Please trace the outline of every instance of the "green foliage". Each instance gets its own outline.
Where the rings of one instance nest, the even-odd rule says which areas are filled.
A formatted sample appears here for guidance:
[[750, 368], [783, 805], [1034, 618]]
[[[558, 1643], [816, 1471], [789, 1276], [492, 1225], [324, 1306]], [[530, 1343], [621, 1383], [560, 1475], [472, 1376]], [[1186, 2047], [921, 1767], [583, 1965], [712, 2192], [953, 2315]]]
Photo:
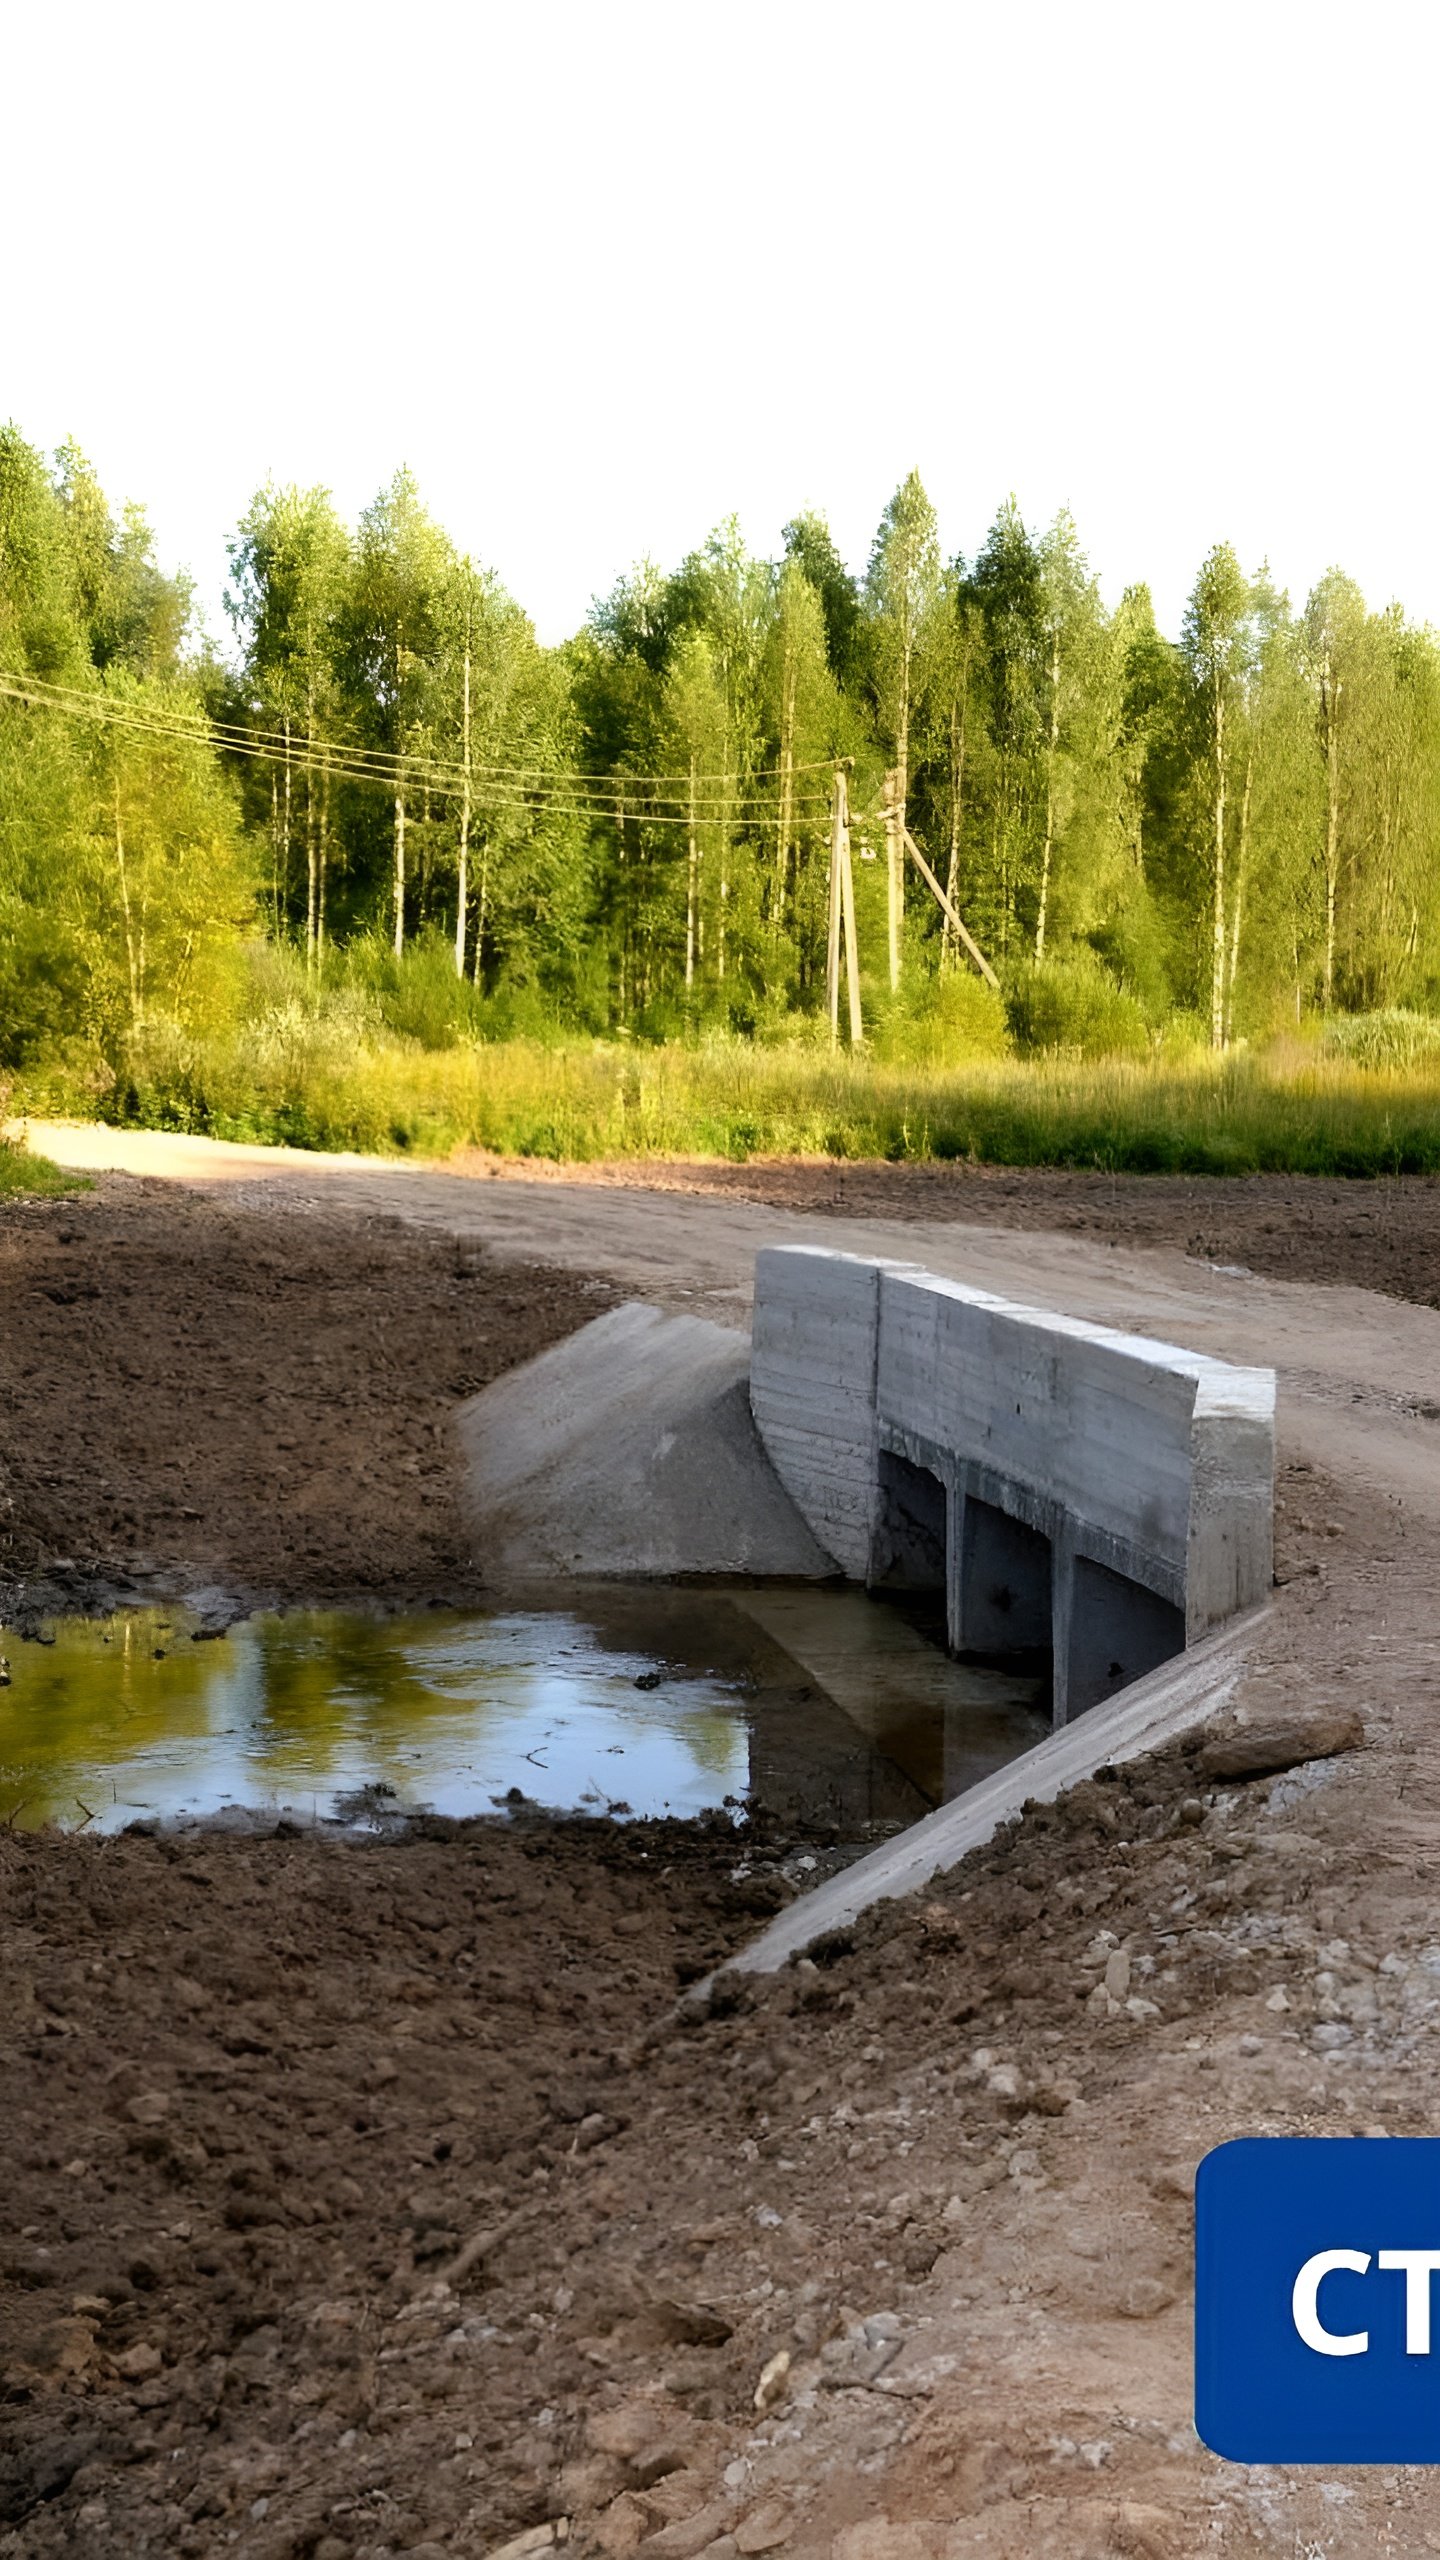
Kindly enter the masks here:
[[1322, 1047], [1326, 1054], [1366, 1067], [1392, 1069], [1414, 1066], [1440, 1057], [1440, 1019], [1401, 1008], [1390, 1008], [1370, 1013], [1332, 1018], [1325, 1026]]
[[911, 976], [893, 999], [875, 988], [869, 991], [870, 1048], [874, 1057], [885, 1064], [945, 1067], [1006, 1057], [1012, 1045], [1004, 998], [974, 974], [950, 969], [936, 982]]
[[577, 1163], [616, 1158], [811, 1156], [1067, 1166], [1113, 1171], [1224, 1175], [1295, 1172], [1358, 1177], [1440, 1172], [1440, 1081], [1433, 1066], [1368, 1070], [1321, 1054], [1310, 1064], [1197, 1050], [1167, 1061], [1001, 1060], [963, 1065], [885, 1064], [805, 1041], [774, 1048], [722, 1035], [679, 1048], [511, 1039], [428, 1051], [387, 1034], [354, 990], [272, 1012], [263, 1022], [205, 1039], [152, 1025], [104, 1106], [106, 1117], [242, 1140], [442, 1157], [459, 1148]]
[[1028, 963], [1014, 972], [1006, 987], [1005, 1011], [1016, 1048], [1028, 1055], [1057, 1054], [1089, 1059], [1145, 1055], [1151, 1044], [1145, 1014], [1135, 997], [1122, 989], [1094, 955], [1079, 947], [1067, 959]]
[[92, 1187], [87, 1177], [66, 1172], [46, 1158], [33, 1153], [16, 1143], [0, 1137], [0, 1199], [59, 1196]]
[[[596, 1148], [807, 1146], [1093, 1160], [1182, 1161], [1184, 1110], [1208, 1165], [1269, 1146], [1304, 1153], [1283, 1078], [1205, 1082], [1197, 1065], [1323, 1020], [1323, 1087], [1321, 1152], [1379, 1161], [1385, 1146], [1362, 1082], [1425, 1069], [1440, 983], [1440, 643], [1330, 571], [1301, 611], [1221, 542], [1202, 564], [1178, 641], [1160, 635], [1144, 588], [1107, 610], [1069, 517], [1037, 531], [1008, 499], [972, 559], [943, 562], [932, 504], [913, 471], [891, 496], [858, 581], [817, 514], [793, 519], [779, 560], [756, 559], [729, 520], [670, 571], [642, 562], [564, 649], [542, 650], [522, 608], [430, 518], [411, 474], [398, 472], [352, 527], [322, 489], [261, 489], [230, 546], [233, 671], [193, 647], [188, 582], [161, 573], [143, 512], [113, 509], [75, 446], [47, 462], [11, 427], [0, 431], [0, 670], [67, 689], [67, 714], [0, 691], [0, 1072], [128, 1114], [320, 1142]], [[834, 775], [846, 766], [867, 1053], [833, 1059], [825, 999]], [[881, 799], [890, 772], [909, 832], [1004, 983], [1003, 1003], [976, 974], [956, 924], [907, 862], [895, 917]], [[1404, 1080], [1387, 1099], [1407, 1162], [1422, 1148]], [[1105, 1062], [1155, 1076], [1153, 1113]]]

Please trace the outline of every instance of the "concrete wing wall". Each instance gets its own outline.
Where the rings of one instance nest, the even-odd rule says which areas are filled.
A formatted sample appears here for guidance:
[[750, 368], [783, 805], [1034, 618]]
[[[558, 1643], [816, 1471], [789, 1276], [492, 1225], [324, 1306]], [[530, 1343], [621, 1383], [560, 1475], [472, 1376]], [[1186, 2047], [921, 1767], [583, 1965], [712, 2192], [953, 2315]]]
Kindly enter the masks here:
[[875, 1390], [881, 1264], [821, 1250], [785, 1247], [764, 1250], [757, 1256], [750, 1375], [751, 1410], [777, 1474], [819, 1542], [851, 1580], [868, 1578], [876, 1487]]

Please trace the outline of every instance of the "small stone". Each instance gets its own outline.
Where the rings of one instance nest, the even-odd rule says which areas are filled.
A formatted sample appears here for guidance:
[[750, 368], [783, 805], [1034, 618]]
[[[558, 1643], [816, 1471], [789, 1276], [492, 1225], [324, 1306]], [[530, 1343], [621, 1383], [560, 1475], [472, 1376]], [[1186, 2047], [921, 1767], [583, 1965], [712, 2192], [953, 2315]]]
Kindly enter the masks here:
[[1261, 2054], [1264, 2049], [1263, 2039], [1257, 2035], [1250, 2033], [1241, 2036], [1238, 2042], [1238, 2050], [1241, 2055], [1252, 2058]]
[[[534, 2556], [547, 2551], [568, 2537], [568, 2519], [535, 2525], [513, 2537], [504, 2544], [494, 2548], [486, 2555], [486, 2560], [534, 2560]], [[424, 2543], [410, 2548], [409, 2560], [448, 2560], [448, 2556], [438, 2544]]]
[[352, 2560], [351, 2546], [333, 2534], [326, 2534], [315, 2547], [311, 2560]]
[[1131, 1977], [1131, 1958], [1127, 1949], [1121, 1947], [1114, 1950], [1107, 1958], [1104, 1976], [1104, 1986], [1112, 1999], [1123, 2002], [1129, 1993]]
[[159, 2374], [163, 2367], [163, 2355], [152, 2343], [140, 2342], [121, 2353], [115, 2360], [116, 2371], [128, 2380], [143, 2381]]
[[729, 2506], [725, 2501], [715, 2500], [687, 2516], [667, 2523], [646, 2538], [645, 2547], [646, 2560], [697, 2560], [721, 2538], [728, 2540]]
[[638, 2460], [664, 2430], [664, 2415], [649, 2401], [630, 2401], [610, 2409], [592, 2412], [586, 2423], [586, 2439], [594, 2451], [628, 2462]]
[[751, 2560], [757, 2555], [779, 2548], [790, 2539], [794, 2529], [794, 2521], [787, 2508], [777, 2499], [764, 2502], [734, 2528], [733, 2537], [737, 2550]]
[[1359, 1748], [1365, 1741], [1364, 1720], [1354, 1709], [1316, 1706], [1308, 1709], [1274, 1709], [1258, 1713], [1246, 1722], [1236, 1720], [1217, 1728], [1202, 1746], [1196, 1765], [1205, 1779], [1227, 1780], [1262, 1776]]
[[1170, 2306], [1176, 2298], [1174, 2288], [1152, 2276], [1141, 2276], [1132, 2280], [1121, 2295], [1116, 2306], [1122, 2317], [1140, 2320], [1153, 2318]]
[[1353, 2041], [1353, 2029], [1342, 2021], [1328, 2021], [1316, 2026], [1313, 2035], [1313, 2041], [1317, 2049], [1323, 2052], [1339, 2049]]
[[753, 2406], [757, 2412], [764, 2414], [774, 2407], [785, 2396], [791, 2365], [790, 2351], [782, 2349], [771, 2356], [761, 2370], [753, 2395]]
[[1277, 1986], [1267, 1997], [1264, 2004], [1266, 2010], [1274, 2014], [1285, 2014], [1290, 2010], [1291, 2004], [1288, 1995], [1283, 1986]]
[[131, 2121], [142, 2126], [155, 2126], [161, 2123], [169, 2113], [170, 2101], [168, 2093], [152, 2090], [140, 2093], [128, 2102], [126, 2113]]

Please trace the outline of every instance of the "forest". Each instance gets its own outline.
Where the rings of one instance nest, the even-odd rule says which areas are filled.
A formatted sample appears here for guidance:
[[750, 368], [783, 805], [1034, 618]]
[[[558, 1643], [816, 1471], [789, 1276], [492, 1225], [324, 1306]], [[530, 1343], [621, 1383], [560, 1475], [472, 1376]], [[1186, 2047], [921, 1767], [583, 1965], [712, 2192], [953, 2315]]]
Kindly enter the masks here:
[[[731, 520], [670, 570], [642, 561], [561, 647], [541, 647], [520, 601], [447, 538], [403, 469], [350, 526], [323, 489], [260, 488], [229, 542], [225, 634], [202, 632], [187, 579], [162, 570], [143, 509], [114, 510], [77, 446], [45, 457], [13, 426], [0, 432], [0, 1078], [13, 1094], [196, 1124], [334, 1137], [345, 1118], [310, 1109], [319, 1080], [387, 1076], [413, 1093], [419, 1057], [513, 1045], [678, 1052], [754, 1050], [828, 1052], [827, 957], [837, 790], [849, 810], [858, 1014], [865, 1060], [937, 1071], [1016, 1059], [1226, 1067], [1285, 1042], [1341, 1063], [1406, 1068], [1440, 1040], [1440, 641], [1333, 570], [1298, 604], [1221, 541], [1199, 566], [1178, 637], [1162, 634], [1144, 586], [1108, 606], [1068, 515], [1037, 531], [1006, 498], [973, 556], [947, 556], [929, 497], [913, 471], [884, 506], [862, 573], [846, 566], [821, 515], [796, 514], [776, 559], [754, 559]], [[359, 1136], [417, 1144], [425, 1114], [379, 1100]], [[435, 1126], [472, 1137], [451, 1061]]]

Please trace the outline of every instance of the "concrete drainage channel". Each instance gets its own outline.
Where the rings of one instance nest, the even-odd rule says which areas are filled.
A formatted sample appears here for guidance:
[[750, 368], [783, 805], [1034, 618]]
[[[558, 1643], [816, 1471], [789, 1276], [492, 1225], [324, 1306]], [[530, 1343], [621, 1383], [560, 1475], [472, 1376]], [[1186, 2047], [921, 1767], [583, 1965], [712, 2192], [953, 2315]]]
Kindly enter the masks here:
[[[792, 1906], [737, 1960], [741, 1969], [772, 1969], [876, 1900], [908, 1892], [982, 1842], [1030, 1798], [1046, 1802], [1100, 1767], [1142, 1755], [1210, 1717], [1231, 1701], [1272, 1581], [1275, 1375], [1009, 1302], [906, 1265], [787, 1246], [757, 1256], [752, 1340], [696, 1318], [625, 1305], [473, 1399], [464, 1419], [472, 1523], [498, 1568], [512, 1573], [853, 1581], [875, 1592], [930, 1592], [942, 1599], [950, 1653], [981, 1658], [999, 1675], [1050, 1660], [1054, 1733]], [[750, 1603], [783, 1646], [785, 1611]], [[830, 1691], [854, 1715], [842, 1679]]]

